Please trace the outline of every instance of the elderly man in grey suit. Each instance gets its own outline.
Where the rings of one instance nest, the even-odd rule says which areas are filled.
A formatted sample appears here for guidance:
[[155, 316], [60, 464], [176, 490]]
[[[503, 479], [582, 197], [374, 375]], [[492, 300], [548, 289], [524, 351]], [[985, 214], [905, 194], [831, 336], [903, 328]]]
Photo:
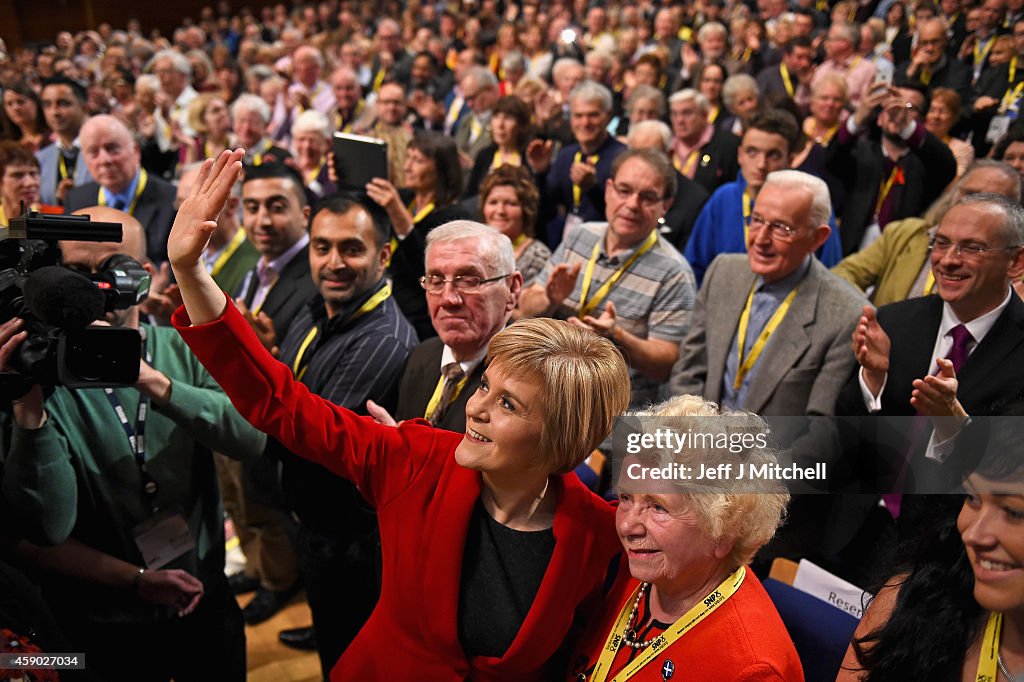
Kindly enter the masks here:
[[492, 144], [491, 127], [492, 110], [500, 95], [496, 78], [486, 67], [477, 66], [467, 70], [460, 81], [464, 99], [471, 113], [462, 119], [455, 131], [454, 137], [458, 150], [474, 160], [481, 150]]
[[756, 200], [749, 222], [748, 254], [721, 254], [710, 266], [698, 296], [689, 333], [684, 340], [669, 384], [672, 394], [694, 393], [719, 402], [725, 407], [747, 410], [767, 416], [832, 415], [839, 392], [856, 363], [847, 343], [865, 302], [862, 294], [830, 272], [813, 258], [814, 251], [828, 239], [831, 207], [827, 185], [819, 178], [794, 170], [771, 172]]

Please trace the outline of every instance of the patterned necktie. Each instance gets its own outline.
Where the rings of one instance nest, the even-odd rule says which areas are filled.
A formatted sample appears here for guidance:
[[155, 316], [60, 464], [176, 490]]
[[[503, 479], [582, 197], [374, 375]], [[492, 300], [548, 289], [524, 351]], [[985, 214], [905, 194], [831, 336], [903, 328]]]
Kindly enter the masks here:
[[114, 197], [110, 203], [111, 208], [123, 211], [126, 205], [124, 201], [121, 197]]
[[446, 365], [442, 370], [444, 377], [444, 381], [438, 403], [430, 419], [431, 424], [435, 426], [443, 419], [455, 395], [456, 390], [459, 384], [465, 376], [464, 372], [461, 366], [458, 362], [453, 362]]

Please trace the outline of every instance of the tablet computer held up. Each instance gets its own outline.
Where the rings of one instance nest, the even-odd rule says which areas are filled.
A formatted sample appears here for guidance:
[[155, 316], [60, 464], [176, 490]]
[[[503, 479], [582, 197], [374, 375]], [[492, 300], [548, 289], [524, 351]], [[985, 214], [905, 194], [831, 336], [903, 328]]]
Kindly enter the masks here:
[[387, 143], [377, 138], [338, 132], [334, 134], [333, 147], [334, 161], [339, 189], [363, 191], [368, 183], [375, 178], [388, 178]]

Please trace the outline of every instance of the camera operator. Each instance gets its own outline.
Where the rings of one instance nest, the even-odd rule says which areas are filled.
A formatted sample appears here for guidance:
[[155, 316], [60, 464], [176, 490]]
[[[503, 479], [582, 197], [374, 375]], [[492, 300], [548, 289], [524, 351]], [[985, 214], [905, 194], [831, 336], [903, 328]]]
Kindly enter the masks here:
[[[263, 451], [266, 438], [242, 419], [219, 388], [188, 351], [173, 330], [140, 324], [138, 305], [106, 314], [108, 325], [141, 330], [146, 341], [137, 384], [132, 387], [110, 389], [57, 387], [47, 398], [38, 384], [13, 402], [13, 433], [6, 457], [2, 493], [28, 540], [48, 544], [75, 542], [111, 556], [107, 580], [83, 587], [76, 581], [54, 579], [46, 586], [49, 603], [78, 650], [87, 653], [89, 670], [100, 679], [165, 680], [243, 680], [246, 672], [243, 621], [224, 577], [224, 532], [211, 450], [249, 457]], [[99, 271], [110, 256], [121, 253], [145, 262], [145, 237], [141, 224], [127, 214], [108, 208], [92, 208], [87, 211], [94, 220], [122, 223], [125, 232], [121, 243], [61, 242], [65, 266], [86, 273]], [[202, 583], [202, 597], [193, 609], [155, 604], [150, 588], [160, 569], [186, 571]], [[12, 372], [12, 356], [25, 337], [22, 320], [13, 319], [0, 326], [0, 371]]]

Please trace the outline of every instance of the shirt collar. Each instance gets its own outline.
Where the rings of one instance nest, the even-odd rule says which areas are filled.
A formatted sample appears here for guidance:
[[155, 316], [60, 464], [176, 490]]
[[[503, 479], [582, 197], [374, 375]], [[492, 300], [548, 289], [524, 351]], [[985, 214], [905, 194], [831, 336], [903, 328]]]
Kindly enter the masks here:
[[947, 302], [943, 302], [943, 313], [939, 331], [939, 338], [943, 337], [949, 333], [951, 329], [960, 324], [964, 324], [978, 345], [992, 328], [1001, 314], [1009, 304], [1013, 291], [1008, 287], [1007, 293], [1000, 305], [994, 309], [968, 322], [964, 322], [959, 319]]
[[809, 254], [795, 271], [789, 275], [779, 280], [769, 284], [765, 284], [762, 276], [758, 276], [756, 280], [757, 286], [757, 291], [767, 293], [776, 297], [783, 297], [789, 294], [803, 279], [809, 271], [811, 264], [811, 260], [813, 256]]
[[[462, 368], [465, 375], [469, 377], [475, 369], [486, 357], [487, 347], [485, 346], [478, 354], [459, 363]], [[448, 345], [444, 345], [441, 358], [440, 368], [443, 372], [444, 367], [456, 361], [453, 351]]]
[[304, 232], [300, 239], [298, 240], [282, 254], [273, 260], [266, 262], [267, 267], [280, 275], [283, 270], [291, 261], [309, 242], [309, 234]]
[[126, 207], [130, 207], [132, 202], [140, 180], [141, 169], [137, 169], [136, 173], [132, 180], [122, 193], [115, 193], [105, 187], [103, 188], [107, 201], [107, 205], [112, 205], [115, 199], [121, 199]]

